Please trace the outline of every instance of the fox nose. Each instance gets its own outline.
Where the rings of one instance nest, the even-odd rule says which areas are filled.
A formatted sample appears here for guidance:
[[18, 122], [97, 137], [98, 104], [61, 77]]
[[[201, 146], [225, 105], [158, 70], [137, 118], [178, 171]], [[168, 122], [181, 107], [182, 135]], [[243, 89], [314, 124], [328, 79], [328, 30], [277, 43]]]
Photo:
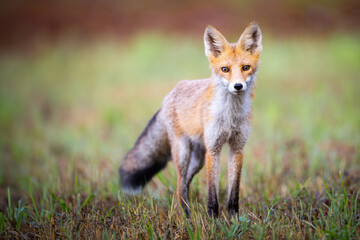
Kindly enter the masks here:
[[235, 89], [239, 91], [240, 90], [243, 88], [243, 84], [241, 83], [236, 83], [234, 86]]

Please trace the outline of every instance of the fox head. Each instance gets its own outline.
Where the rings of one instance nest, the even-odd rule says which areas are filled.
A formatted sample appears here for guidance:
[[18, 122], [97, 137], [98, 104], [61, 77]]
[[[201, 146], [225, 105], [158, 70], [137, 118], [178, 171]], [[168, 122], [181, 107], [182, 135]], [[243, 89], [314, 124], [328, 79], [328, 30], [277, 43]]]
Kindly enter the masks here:
[[207, 27], [204, 34], [205, 53], [210, 63], [210, 67], [216, 79], [217, 79], [233, 94], [238, 95], [247, 89], [254, 80], [256, 71], [259, 63], [259, 57], [262, 50], [262, 36], [260, 28], [255, 22], [251, 22], [241, 35], [237, 43], [229, 43], [225, 38], [218, 30], [211, 26]]

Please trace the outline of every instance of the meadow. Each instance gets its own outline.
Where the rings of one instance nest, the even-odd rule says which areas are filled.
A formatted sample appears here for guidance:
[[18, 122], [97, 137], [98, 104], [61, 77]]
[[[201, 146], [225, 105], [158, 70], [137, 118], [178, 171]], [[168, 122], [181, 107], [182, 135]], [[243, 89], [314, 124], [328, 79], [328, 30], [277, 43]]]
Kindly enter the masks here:
[[41, 38], [31, 51], [19, 52], [2, 52], [0, 59], [0, 239], [271, 239], [360, 239], [360, 94], [360, 55], [359, 34], [331, 34], [325, 37], [277, 37], [265, 35], [253, 106], [252, 133], [245, 149], [245, 161], [242, 173], [239, 217], [228, 219], [226, 210], [227, 186], [227, 148], [223, 149], [220, 185], [220, 218], [215, 220], [206, 217], [205, 169], [195, 177], [190, 192], [192, 220], [186, 221], [176, 201], [176, 173], [172, 163], [154, 178], [140, 196], [127, 196], [119, 189], [118, 170], [123, 157], [133, 144], [161, 103], [164, 96], [182, 79], [197, 79], [211, 76], [204, 53], [202, 39], [161, 33], [143, 33], [124, 40], [105, 38], [87, 42], [66, 38], [50, 43]]

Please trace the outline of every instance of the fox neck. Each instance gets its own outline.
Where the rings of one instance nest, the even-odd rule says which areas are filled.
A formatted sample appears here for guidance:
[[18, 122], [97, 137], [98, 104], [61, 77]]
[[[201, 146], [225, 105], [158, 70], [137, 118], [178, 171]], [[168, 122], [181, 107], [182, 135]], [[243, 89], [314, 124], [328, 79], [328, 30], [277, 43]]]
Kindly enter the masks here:
[[251, 94], [253, 90], [255, 83], [255, 75], [247, 82], [247, 86], [246, 90], [241, 92], [237, 95], [231, 93], [222, 79], [214, 74], [212, 76], [213, 95], [214, 94], [212, 102], [210, 105], [210, 110], [216, 121], [221, 122], [224, 128], [233, 129], [238, 128], [241, 123], [248, 118], [251, 113], [251, 107], [252, 103]]

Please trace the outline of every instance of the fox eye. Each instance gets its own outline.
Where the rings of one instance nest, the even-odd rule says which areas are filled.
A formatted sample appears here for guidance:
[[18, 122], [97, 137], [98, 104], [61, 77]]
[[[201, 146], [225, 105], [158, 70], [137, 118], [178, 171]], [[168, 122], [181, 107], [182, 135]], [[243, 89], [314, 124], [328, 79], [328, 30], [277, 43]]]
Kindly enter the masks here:
[[221, 70], [226, 73], [230, 71], [230, 69], [226, 67], [222, 67]]
[[247, 71], [250, 70], [250, 66], [248, 65], [244, 65], [242, 68], [243, 71]]

